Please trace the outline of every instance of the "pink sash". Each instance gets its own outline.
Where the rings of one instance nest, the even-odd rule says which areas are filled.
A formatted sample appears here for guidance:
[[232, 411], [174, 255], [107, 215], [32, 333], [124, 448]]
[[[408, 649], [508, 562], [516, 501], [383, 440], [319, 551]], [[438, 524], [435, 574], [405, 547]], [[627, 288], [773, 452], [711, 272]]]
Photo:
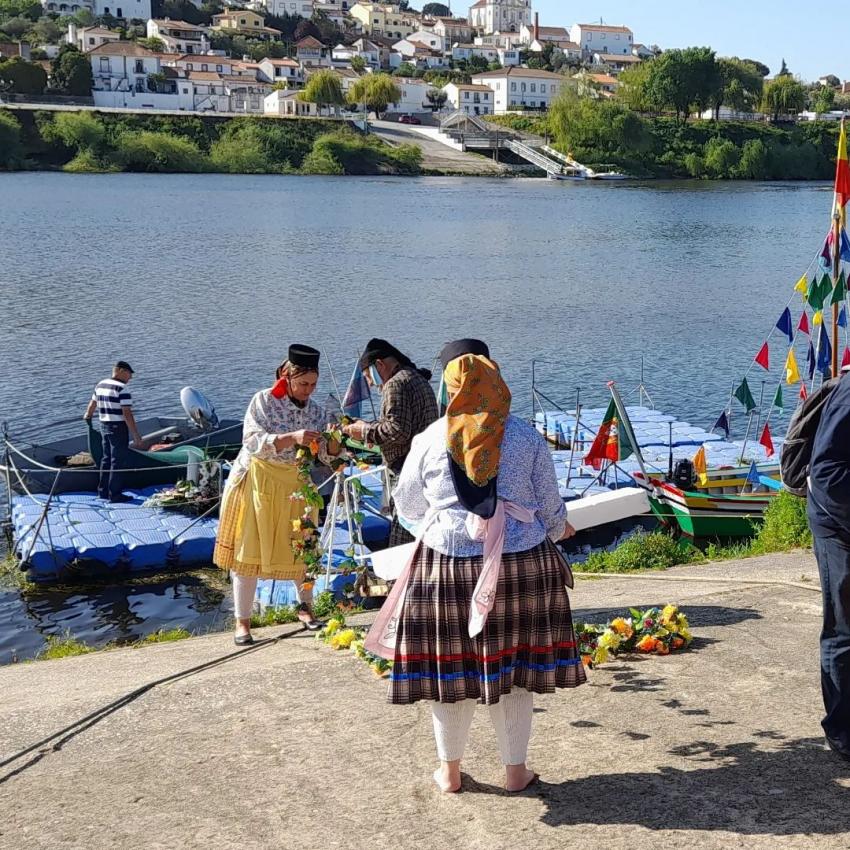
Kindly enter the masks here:
[[[499, 500], [494, 516], [487, 521], [470, 512], [466, 522], [467, 531], [473, 540], [483, 540], [483, 567], [475, 588], [469, 616], [469, 633], [472, 638], [480, 633], [495, 602], [497, 584], [500, 574], [505, 532], [505, 513], [522, 522], [532, 522], [535, 513], [510, 502]], [[398, 626], [412, 569], [425, 532], [436, 514], [424, 520], [416, 540], [417, 544], [369, 631], [364, 644], [366, 651], [388, 660], [394, 660]]]

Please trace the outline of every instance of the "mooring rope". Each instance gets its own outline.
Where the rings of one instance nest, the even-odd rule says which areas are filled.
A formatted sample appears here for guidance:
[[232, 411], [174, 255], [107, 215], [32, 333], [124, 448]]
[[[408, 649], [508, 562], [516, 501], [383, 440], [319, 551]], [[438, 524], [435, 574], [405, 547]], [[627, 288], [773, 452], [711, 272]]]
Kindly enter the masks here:
[[677, 574], [671, 575], [651, 575], [644, 573], [634, 574], [574, 571], [574, 577], [642, 580], [659, 581], [681, 581], [711, 583], [727, 583], [751, 585], [781, 586], [802, 589], [820, 594], [821, 590], [820, 585], [814, 586], [798, 582], [793, 582], [778, 580], [766, 580], [725, 577], [685, 576]]

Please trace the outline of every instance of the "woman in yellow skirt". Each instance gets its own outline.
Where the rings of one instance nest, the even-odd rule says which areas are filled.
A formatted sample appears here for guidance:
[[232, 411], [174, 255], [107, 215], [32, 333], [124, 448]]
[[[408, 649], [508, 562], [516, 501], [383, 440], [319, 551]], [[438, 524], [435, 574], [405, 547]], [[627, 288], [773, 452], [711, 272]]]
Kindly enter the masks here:
[[[238, 646], [251, 645], [250, 621], [258, 578], [296, 581], [299, 586], [298, 616], [308, 629], [315, 630], [322, 626], [312, 613], [312, 582], [305, 581], [305, 565], [293, 552], [293, 538], [302, 533], [296, 529], [305, 512], [305, 502], [291, 497], [302, 485], [296, 464], [296, 451], [299, 446], [318, 446], [319, 461], [329, 464], [341, 448], [336, 445], [328, 446], [320, 433], [330, 422], [327, 412], [311, 398], [318, 381], [319, 350], [303, 345], [291, 345], [286, 361], [278, 368], [274, 387], [259, 392], [252, 398], [244, 419], [242, 448], [229, 475], [222, 500], [221, 517], [213, 561], [221, 568], [230, 571], [233, 587], [236, 626], [234, 641]], [[312, 520], [316, 522], [318, 512], [314, 510]]]

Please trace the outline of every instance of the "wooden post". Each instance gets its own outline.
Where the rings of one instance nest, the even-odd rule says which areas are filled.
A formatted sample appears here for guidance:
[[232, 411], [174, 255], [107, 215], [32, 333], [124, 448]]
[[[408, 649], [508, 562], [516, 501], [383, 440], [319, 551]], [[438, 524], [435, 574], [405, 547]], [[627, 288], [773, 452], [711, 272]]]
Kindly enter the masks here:
[[[832, 271], [833, 293], [839, 280], [841, 260], [840, 253], [841, 218], [837, 208], [833, 217], [833, 267]], [[837, 302], [832, 304], [832, 352], [831, 371], [833, 379], [839, 376], [839, 361], [838, 357], [839, 339], [839, 310], [840, 306]]]

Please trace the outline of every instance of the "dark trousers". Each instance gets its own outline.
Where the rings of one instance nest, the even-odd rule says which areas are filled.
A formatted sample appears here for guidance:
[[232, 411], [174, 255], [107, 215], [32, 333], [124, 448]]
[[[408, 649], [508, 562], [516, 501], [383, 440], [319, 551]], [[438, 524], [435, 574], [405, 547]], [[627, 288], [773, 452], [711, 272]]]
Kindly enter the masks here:
[[104, 499], [114, 499], [120, 495], [124, 485], [120, 471], [127, 467], [129, 451], [129, 431], [126, 423], [120, 423], [100, 422], [103, 452], [101, 463], [98, 490], [98, 495]]
[[823, 593], [823, 625], [820, 639], [822, 692], [826, 713], [821, 725], [834, 748], [850, 755], [850, 544], [838, 537], [822, 537], [815, 535], [814, 548], [818, 564]]

